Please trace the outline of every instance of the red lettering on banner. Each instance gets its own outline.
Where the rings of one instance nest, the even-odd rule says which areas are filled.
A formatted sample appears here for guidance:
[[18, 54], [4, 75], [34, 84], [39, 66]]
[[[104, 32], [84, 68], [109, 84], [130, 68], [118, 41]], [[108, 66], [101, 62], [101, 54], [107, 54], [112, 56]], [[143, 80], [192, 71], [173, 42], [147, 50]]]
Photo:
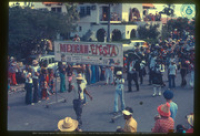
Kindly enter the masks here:
[[89, 51], [89, 46], [87, 45], [85, 45], [85, 53], [87, 53], [88, 55]]
[[108, 52], [108, 47], [104, 46], [106, 47], [103, 47], [104, 54], [102, 55], [107, 56]]
[[106, 54], [110, 54], [110, 51], [111, 45], [107, 45], [108, 49], [108, 53]]
[[99, 45], [98, 47], [99, 51], [99, 55], [103, 55], [103, 52], [102, 45]]
[[91, 48], [92, 54], [97, 54], [97, 50], [96, 46], [92, 44], [91, 46], [90, 44]]
[[114, 56], [112, 55], [116, 56], [117, 55], [116, 51], [115, 46], [112, 46], [112, 50], [110, 56]]
[[60, 44], [60, 52], [66, 52], [66, 48], [65, 45], [67, 44]]
[[80, 53], [80, 45], [75, 46], [78, 47], [76, 49], [76, 53]]
[[72, 48], [70, 44], [67, 44], [67, 52], [71, 52]]

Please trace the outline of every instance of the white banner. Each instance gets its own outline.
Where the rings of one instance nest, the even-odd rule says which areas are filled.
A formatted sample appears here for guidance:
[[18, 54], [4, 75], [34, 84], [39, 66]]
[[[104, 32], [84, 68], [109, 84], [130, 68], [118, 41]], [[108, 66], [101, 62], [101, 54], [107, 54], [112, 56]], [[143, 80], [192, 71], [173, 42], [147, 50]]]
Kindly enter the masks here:
[[115, 43], [111, 43], [91, 42], [74, 42], [60, 41], [56, 41], [54, 42], [55, 60], [58, 61], [65, 62], [69, 62], [85, 64], [102, 65], [107, 66], [122, 67], [123, 65], [123, 55], [122, 44]]

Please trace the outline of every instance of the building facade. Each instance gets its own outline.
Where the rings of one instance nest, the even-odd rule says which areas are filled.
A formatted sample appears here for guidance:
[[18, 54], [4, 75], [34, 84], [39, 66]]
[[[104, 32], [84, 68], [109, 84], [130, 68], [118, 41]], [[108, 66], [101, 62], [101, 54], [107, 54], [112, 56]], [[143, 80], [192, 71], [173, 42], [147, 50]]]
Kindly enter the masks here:
[[[79, 22], [77, 22], [78, 26], [76, 32], [74, 32], [70, 33], [70, 37], [72, 37], [76, 34], [80, 36], [83, 41], [101, 41], [101, 42], [105, 41], [108, 34], [109, 12], [109, 8], [110, 10], [110, 37], [111, 41], [118, 41], [124, 39], [130, 39], [139, 38], [138, 32], [137, 31], [138, 27], [147, 24], [145, 23], [152, 24], [160, 24], [159, 31], [163, 30], [162, 29], [162, 25], [161, 21], [149, 21], [144, 20], [149, 8], [153, 7], [153, 5], [151, 4], [146, 4], [138, 3], [140, 4], [130, 3], [116, 3], [110, 4], [110, 9], [108, 3], [77, 3], [77, 12], [79, 12], [80, 18]], [[30, 3], [34, 6], [34, 9], [43, 10], [53, 11], [58, 12], [67, 12], [67, 10], [64, 3], [56, 2], [34, 2]], [[58, 39], [60, 39], [60, 36], [58, 36]]]

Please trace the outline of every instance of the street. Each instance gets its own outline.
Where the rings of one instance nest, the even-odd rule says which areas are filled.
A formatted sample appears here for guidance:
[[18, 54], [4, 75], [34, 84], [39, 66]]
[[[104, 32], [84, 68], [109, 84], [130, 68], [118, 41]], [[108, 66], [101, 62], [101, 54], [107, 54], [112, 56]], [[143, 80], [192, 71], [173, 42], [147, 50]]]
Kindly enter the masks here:
[[[8, 131], [56, 131], [58, 121], [68, 116], [76, 120], [76, 116], [74, 111], [72, 102], [74, 94], [73, 92], [58, 93], [58, 99], [66, 98], [68, 102], [62, 102], [51, 105], [50, 104], [48, 109], [46, 106], [48, 103], [56, 101], [56, 95], [50, 96], [50, 100], [42, 100], [42, 102], [34, 105], [25, 105], [25, 91], [18, 91], [8, 94], [8, 105], [11, 107], [8, 111]], [[111, 119], [114, 105], [114, 97], [115, 87], [112, 85], [102, 85], [105, 83], [101, 80], [100, 82], [90, 85], [87, 88], [88, 92], [92, 95], [93, 99], [91, 102], [88, 96], [87, 98], [88, 104], [83, 107], [82, 118], [83, 124], [81, 129], [85, 132], [115, 132], [117, 126], [123, 127], [125, 122], [123, 117], [118, 118], [114, 123], [110, 123]], [[143, 85], [140, 85], [140, 91], [137, 93], [136, 88], [132, 80], [132, 88], [133, 92], [127, 94], [128, 88], [128, 84], [127, 79], [125, 82], [125, 102], [126, 106], [132, 107], [133, 111], [133, 116], [136, 120], [138, 124], [137, 132], [150, 133], [151, 129], [155, 124], [154, 117], [157, 113], [157, 107], [161, 104], [165, 103], [164, 95], [152, 97], [153, 91], [153, 85], [148, 85], [148, 80], [149, 76], [147, 74], [144, 78], [144, 82]], [[175, 121], [175, 128], [179, 123], [187, 127], [188, 127], [185, 117], [188, 114], [192, 113], [194, 109], [194, 90], [187, 84], [185, 88], [180, 87], [181, 81], [180, 73], [178, 72], [176, 79], [176, 88], [172, 90], [174, 92], [174, 96], [173, 100], [178, 106], [178, 112]], [[163, 77], [167, 87], [162, 88], [162, 92], [168, 88], [167, 75], [167, 71]], [[187, 76], [187, 81], [189, 84], [190, 75], [189, 73]], [[126, 79], [126, 74], [122, 75]], [[68, 86], [68, 83], [65, 84]], [[58, 86], [59, 89], [59, 83]]]

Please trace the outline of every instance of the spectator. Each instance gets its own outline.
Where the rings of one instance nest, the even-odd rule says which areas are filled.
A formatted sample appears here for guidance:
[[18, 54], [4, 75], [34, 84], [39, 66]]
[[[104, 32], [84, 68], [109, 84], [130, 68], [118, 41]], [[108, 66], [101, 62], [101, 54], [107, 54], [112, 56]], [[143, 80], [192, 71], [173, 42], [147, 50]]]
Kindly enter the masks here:
[[190, 67], [191, 74], [190, 81], [190, 85], [193, 89], [194, 85], [194, 62], [195, 61], [191, 60]]
[[190, 128], [185, 132], [188, 133], [193, 133], [194, 129], [193, 131], [194, 123], [194, 116], [195, 115], [191, 114], [187, 116], [187, 120], [190, 126]]
[[66, 71], [66, 70], [63, 64], [61, 63], [63, 62], [59, 62], [58, 65], [59, 72], [60, 76], [60, 92], [62, 93], [66, 91], [65, 75]]
[[163, 83], [161, 69], [162, 71], [160, 62], [161, 60], [156, 59], [158, 60], [156, 60], [157, 62], [153, 69], [152, 74], [152, 78], [153, 76], [152, 81], [154, 86], [153, 89], [154, 92], [152, 96], [156, 96], [156, 95], [158, 91], [158, 95], [161, 96], [161, 86]]
[[113, 84], [114, 84], [113, 81], [113, 71], [114, 73], [113, 69], [114, 71], [113, 67], [109, 66], [106, 66], [105, 71], [106, 82], [105, 85], [110, 84], [108, 83]]
[[155, 123], [154, 128], [152, 130], [153, 133], [167, 133], [171, 132], [174, 128], [174, 120], [169, 116], [171, 115], [170, 110], [170, 105], [171, 104], [168, 103], [158, 106], [157, 110], [159, 114], [160, 115], [155, 116], [155, 118], [154, 118], [156, 122]]
[[34, 103], [32, 103], [32, 88], [33, 82], [31, 73], [32, 73], [31, 69], [27, 64], [26, 67], [24, 71], [23, 72], [23, 76], [25, 79], [25, 91], [26, 89], [25, 103], [28, 104], [34, 105]]
[[40, 76], [39, 69], [40, 67], [38, 65], [38, 61], [37, 60], [33, 60], [32, 63], [32, 72], [33, 86], [34, 90], [33, 95], [33, 102], [35, 103], [42, 102], [40, 101], [41, 97], [41, 96], [38, 84], [39, 84], [39, 74]]
[[90, 85], [91, 81], [91, 68], [89, 67], [92, 67], [88, 64], [86, 64], [86, 74], [85, 72], [86, 76], [87, 84]]
[[54, 74], [53, 69], [50, 69], [49, 72], [49, 82], [50, 92], [51, 94], [55, 94], [55, 85]]
[[16, 62], [14, 57], [11, 57], [10, 59], [11, 61], [9, 67], [9, 77], [11, 80], [11, 84], [14, 85], [18, 85], [16, 79], [16, 73], [19, 69], [19, 67], [17, 63]]
[[122, 112], [124, 116], [125, 122], [126, 120], [124, 127], [125, 128], [118, 127], [116, 131], [119, 132], [133, 133], [137, 132], [137, 122], [132, 116], [133, 112], [132, 108], [128, 107], [126, 107], [125, 110], [122, 111]]
[[163, 94], [163, 95], [166, 100], [166, 103], [167, 101], [170, 105], [170, 113], [171, 113], [170, 117], [172, 117], [175, 122], [175, 118], [177, 114], [178, 108], [177, 104], [172, 101], [172, 99], [174, 95], [172, 91], [166, 90]]
[[146, 73], [145, 69], [146, 61], [144, 59], [142, 62], [141, 60], [140, 67], [139, 75], [140, 79], [140, 84], [143, 84], [143, 77]]
[[134, 81], [135, 82], [137, 91], [139, 91], [139, 90], [138, 75], [140, 70], [140, 66], [139, 59], [135, 57], [133, 57], [133, 58], [129, 65], [128, 78], [128, 92], [132, 92], [131, 85], [132, 87], [131, 82], [133, 79]]
[[125, 106], [124, 93], [124, 85], [123, 85], [125, 81], [124, 80], [122, 77], [122, 72], [120, 71], [118, 71], [116, 75], [117, 75], [117, 79], [115, 81], [116, 89], [115, 93], [114, 106], [114, 113], [117, 113], [119, 111], [118, 106], [118, 97], [120, 97], [121, 103], [121, 110], [124, 110]]
[[82, 132], [82, 130], [78, 128], [79, 123], [78, 122], [78, 121], [71, 118], [71, 117], [67, 117], [59, 121], [57, 126], [58, 126], [59, 131], [64, 132]]
[[171, 63], [168, 68], [169, 80], [169, 87], [170, 89], [175, 88], [176, 84], [175, 86], [175, 78], [177, 74], [177, 67], [176, 63], [172, 60], [171, 59]]
[[49, 97], [48, 88], [49, 78], [48, 73], [46, 69], [44, 69], [43, 68], [42, 73], [40, 77], [40, 81], [41, 87], [42, 93], [41, 91], [42, 95], [42, 99], [47, 99], [48, 100], [49, 99], [48, 95]]
[[78, 42], [80, 42], [80, 39], [78, 35], [76, 34], [73, 40], [73, 41]]

